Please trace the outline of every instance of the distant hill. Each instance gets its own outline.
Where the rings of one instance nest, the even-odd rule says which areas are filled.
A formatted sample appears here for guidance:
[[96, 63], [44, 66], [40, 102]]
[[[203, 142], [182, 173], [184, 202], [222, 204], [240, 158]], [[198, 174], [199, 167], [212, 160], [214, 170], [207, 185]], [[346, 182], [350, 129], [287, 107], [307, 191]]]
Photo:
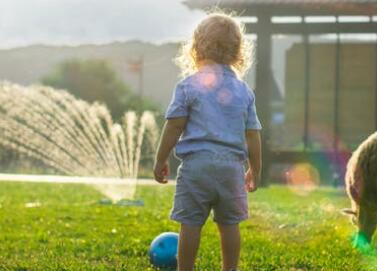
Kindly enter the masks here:
[[135, 41], [120, 43], [120, 42], [103, 45], [97, 45], [65, 46], [59, 47], [53, 46], [37, 45], [21, 48], [0, 50], [0, 80], [7, 80], [25, 85], [39, 82], [41, 78], [50, 72], [58, 63], [70, 58], [89, 59], [87, 58], [106, 59], [116, 71], [121, 79], [135, 92], [139, 92], [139, 74], [132, 70], [132, 63], [138, 61], [142, 56], [144, 60], [144, 69], [142, 82], [143, 88], [143, 94], [153, 99], [158, 102], [163, 106], [167, 105], [170, 99], [171, 93], [177, 81], [179, 70], [172, 61], [177, 52], [179, 44], [169, 44], [157, 45]]
[[[11, 49], [4, 49], [0, 50], [0, 80], [7, 80], [25, 85], [40, 82], [41, 78], [53, 70], [57, 64], [67, 59], [75, 58], [84, 59], [92, 58], [99, 59], [106, 59], [116, 71], [121, 79], [135, 92], [139, 91], [140, 78], [138, 73], [132, 70], [132, 63], [136, 63], [142, 56], [144, 60], [143, 79], [142, 78], [143, 91], [143, 95], [148, 96], [165, 107], [170, 101], [172, 92], [176, 83], [179, 79], [179, 69], [172, 61], [178, 51], [179, 47], [179, 43], [170, 43], [159, 45], [137, 41], [130, 41], [126, 42], [116, 42], [108, 44], [100, 45], [60, 46], [35, 45], [26, 47]], [[254, 82], [254, 73], [250, 71], [246, 80], [250, 82]], [[249, 84], [253, 87], [253, 83]]]

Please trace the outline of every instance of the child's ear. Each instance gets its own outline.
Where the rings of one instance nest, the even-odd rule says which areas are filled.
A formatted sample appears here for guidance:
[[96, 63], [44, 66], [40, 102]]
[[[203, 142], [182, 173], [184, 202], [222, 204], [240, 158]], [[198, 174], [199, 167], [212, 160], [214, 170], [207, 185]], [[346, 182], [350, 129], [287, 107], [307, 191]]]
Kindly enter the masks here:
[[343, 209], [341, 210], [342, 214], [352, 216], [356, 216], [356, 212], [354, 210], [346, 208], [347, 209]]

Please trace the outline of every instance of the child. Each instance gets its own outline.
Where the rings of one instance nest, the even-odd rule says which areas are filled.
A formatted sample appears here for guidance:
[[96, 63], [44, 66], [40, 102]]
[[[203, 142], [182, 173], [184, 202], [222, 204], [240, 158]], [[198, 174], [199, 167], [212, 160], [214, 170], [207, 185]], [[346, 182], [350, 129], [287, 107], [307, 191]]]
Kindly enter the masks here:
[[[243, 28], [229, 16], [221, 14], [211, 14], [196, 27], [192, 41], [183, 47], [182, 55], [178, 58], [178, 62], [187, 77], [177, 84], [173, 97], [165, 116], [167, 120], [164, 126], [154, 165], [154, 173], [156, 181], [166, 184], [169, 173], [168, 157], [173, 147], [176, 146], [175, 152], [181, 163], [178, 169], [176, 190], [171, 218], [181, 223], [178, 253], [178, 271], [192, 271], [199, 244], [201, 229], [212, 209], [214, 213], [214, 221], [217, 223], [221, 238], [222, 256], [222, 271], [237, 270], [240, 251], [240, 235], [238, 223], [248, 218], [247, 191], [251, 192], [257, 189], [261, 165], [261, 152], [259, 131], [261, 126], [256, 114], [254, 94], [243, 81], [238, 78], [244, 74], [250, 65], [251, 48], [244, 36]], [[244, 163], [248, 159], [249, 168], [245, 175]]]

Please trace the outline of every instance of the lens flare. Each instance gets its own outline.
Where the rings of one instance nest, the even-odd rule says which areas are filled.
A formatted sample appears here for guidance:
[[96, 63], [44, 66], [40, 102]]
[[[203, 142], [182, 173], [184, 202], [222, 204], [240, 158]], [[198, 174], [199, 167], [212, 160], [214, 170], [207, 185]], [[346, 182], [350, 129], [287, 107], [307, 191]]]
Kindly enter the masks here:
[[367, 253], [372, 249], [371, 245], [370, 245], [368, 240], [364, 233], [360, 232], [358, 232], [352, 236], [353, 246], [353, 247], [357, 248], [360, 252]]
[[312, 165], [308, 163], [302, 163], [292, 166], [286, 173], [286, 181], [289, 187], [296, 193], [300, 195], [306, 195], [315, 190], [318, 186], [320, 182], [320, 175], [317, 169]]
[[202, 85], [206, 88], [213, 88], [216, 84], [217, 79], [216, 74], [212, 73], [206, 73], [205, 75], [204, 73], [201, 79], [202, 79]]
[[222, 88], [224, 89], [219, 90], [217, 94], [217, 101], [221, 104], [226, 105], [230, 103], [233, 97], [233, 96], [232, 92], [228, 89], [226, 88]]
[[222, 83], [223, 79], [223, 72], [221, 68], [222, 67], [218, 67], [215, 65], [211, 66], [206, 66], [201, 69], [196, 75], [195, 73], [194, 82], [194, 83], [199, 90], [203, 92], [209, 92], [214, 90], [219, 87]]
[[350, 150], [344, 143], [339, 136], [335, 136], [331, 128], [324, 125], [314, 125], [310, 127], [310, 143], [309, 141], [310, 150], [313, 151], [313, 155], [310, 158], [310, 163], [316, 167], [321, 174], [322, 178], [327, 182], [325, 183], [330, 183], [336, 186], [343, 184], [344, 174], [345, 174], [347, 162], [351, 154]]

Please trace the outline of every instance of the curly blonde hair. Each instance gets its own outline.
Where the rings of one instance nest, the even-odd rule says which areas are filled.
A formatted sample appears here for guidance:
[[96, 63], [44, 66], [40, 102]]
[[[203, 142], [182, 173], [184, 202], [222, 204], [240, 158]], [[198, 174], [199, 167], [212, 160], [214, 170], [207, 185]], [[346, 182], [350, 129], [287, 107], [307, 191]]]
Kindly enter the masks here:
[[188, 76], [198, 71], [200, 61], [210, 60], [220, 64], [230, 65], [239, 77], [243, 77], [251, 66], [253, 54], [253, 47], [251, 42], [245, 36], [245, 29], [244, 25], [237, 21], [230, 15], [220, 12], [216, 12], [210, 14], [198, 24], [191, 39], [182, 44], [180, 51], [174, 62], [181, 68], [182, 76]]

